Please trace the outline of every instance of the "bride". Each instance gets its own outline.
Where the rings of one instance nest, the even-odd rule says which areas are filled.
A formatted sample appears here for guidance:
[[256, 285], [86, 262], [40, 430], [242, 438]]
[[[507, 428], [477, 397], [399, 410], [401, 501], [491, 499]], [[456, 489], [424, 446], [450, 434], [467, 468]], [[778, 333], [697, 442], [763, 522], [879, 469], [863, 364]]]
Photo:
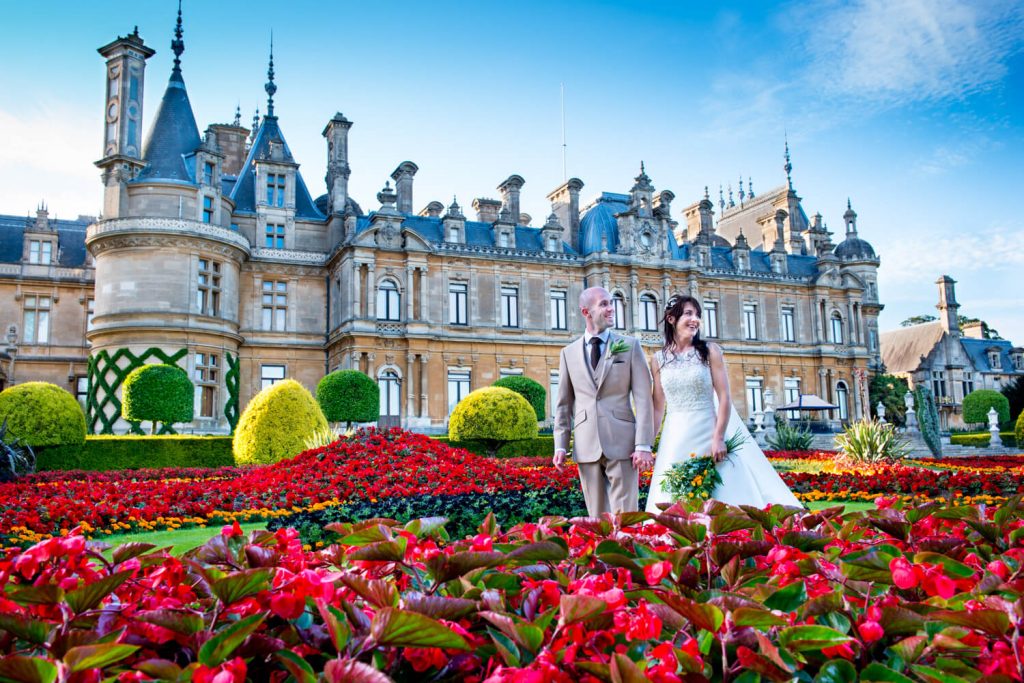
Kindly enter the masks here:
[[[647, 501], [647, 513], [660, 514], [657, 502], [672, 503], [670, 494], [662, 489], [662, 482], [670, 467], [690, 457], [711, 456], [716, 463], [722, 481], [711, 494], [713, 498], [732, 505], [744, 504], [759, 507], [774, 504], [803, 507], [784, 483], [745, 428], [732, 406], [722, 350], [717, 344], [707, 342], [700, 337], [701, 305], [694, 297], [677, 295], [669, 299], [664, 318], [665, 347], [656, 353], [650, 365], [653, 376], [655, 429], [665, 419]], [[738, 430], [747, 438], [737, 451], [726, 453], [725, 438]]]

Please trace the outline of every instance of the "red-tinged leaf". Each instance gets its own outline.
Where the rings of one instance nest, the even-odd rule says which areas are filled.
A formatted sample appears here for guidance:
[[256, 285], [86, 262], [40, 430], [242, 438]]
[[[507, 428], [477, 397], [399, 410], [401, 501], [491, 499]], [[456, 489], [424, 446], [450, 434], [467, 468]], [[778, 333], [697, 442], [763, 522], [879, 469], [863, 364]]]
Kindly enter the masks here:
[[478, 533], [488, 536], [494, 537], [499, 529], [496, 519], [492, 512], [488, 512], [484, 519], [478, 528]]
[[144, 673], [152, 678], [170, 681], [177, 681], [182, 671], [180, 666], [168, 660], [162, 659], [151, 659], [133, 663], [132, 668]]
[[653, 603], [648, 605], [649, 610], [661, 619], [664, 628], [670, 632], [674, 632], [679, 630], [689, 623], [685, 618], [673, 609], [663, 604]]
[[912, 665], [910, 669], [926, 683], [971, 683], [968, 679], [956, 675], [939, 669], [922, 665]]
[[915, 683], [914, 680], [904, 675], [877, 662], [874, 662], [867, 665], [860, 673], [860, 679], [861, 683]]
[[737, 626], [742, 626], [753, 627], [760, 630], [766, 630], [769, 628], [777, 626], [785, 626], [788, 622], [780, 617], [767, 610], [756, 608], [742, 607], [735, 610], [732, 614], [733, 623]]
[[929, 620], [941, 621], [949, 625], [961, 626], [981, 631], [998, 638], [1003, 636], [1010, 628], [1010, 622], [1006, 612], [994, 610], [978, 610], [969, 612], [948, 610], [941, 610], [928, 614]]
[[840, 632], [828, 627], [817, 625], [801, 625], [787, 628], [781, 631], [779, 635], [779, 644], [789, 650], [798, 651], [820, 650], [826, 647], [832, 647], [846, 643], [851, 642], [852, 638]]
[[199, 664], [210, 667], [220, 666], [245, 640], [252, 633], [262, 624], [266, 617], [267, 613], [259, 613], [236, 621], [223, 628], [203, 644], [198, 655]]
[[741, 559], [746, 559], [752, 557], [766, 555], [775, 545], [769, 541], [765, 541], [751, 540], [753, 541], [738, 542], [726, 541], [715, 544], [712, 550], [712, 558], [714, 562], [720, 566], [724, 565], [729, 562], [732, 558], [737, 556]]
[[342, 583], [376, 607], [393, 607], [398, 605], [398, 592], [394, 584], [378, 579], [368, 579], [353, 573], [346, 573], [341, 576]]
[[437, 554], [427, 560], [426, 564], [431, 576], [439, 583], [444, 583], [460, 577], [476, 569], [493, 567], [503, 563], [506, 557], [504, 554], [496, 552], [466, 551], [449, 555]]
[[332, 532], [344, 537], [352, 533], [353, 529], [353, 524], [348, 522], [339, 522], [325, 525], [324, 529]]
[[408, 541], [405, 537], [400, 537], [393, 540], [365, 544], [351, 551], [346, 555], [349, 560], [392, 562], [400, 562], [404, 560]]
[[636, 664], [626, 656], [615, 652], [610, 662], [609, 671], [612, 683], [649, 683], [650, 680]]
[[448, 535], [444, 527], [448, 520], [444, 517], [436, 516], [434, 517], [421, 518], [412, 520], [405, 525], [405, 530], [415, 535], [419, 539], [434, 537], [443, 540], [448, 540]]
[[435, 647], [466, 650], [471, 648], [463, 637], [440, 622], [418, 613], [390, 608], [382, 609], [374, 615], [370, 629], [371, 636], [378, 645], [401, 647]]
[[620, 512], [614, 516], [613, 521], [616, 527], [622, 529], [638, 524], [652, 518], [652, 515], [643, 511], [633, 511], [629, 512]]
[[6, 631], [18, 638], [36, 644], [43, 644], [47, 642], [51, 629], [51, 625], [45, 622], [33, 619], [26, 616], [7, 613], [0, 613], [0, 630]]
[[[708, 529], [704, 524], [689, 521], [688, 519], [674, 515], [664, 514], [665, 513], [655, 516], [655, 520], [660, 524], [683, 537], [687, 541], [696, 544], [702, 542], [706, 537]], [[685, 545], [683, 542], [679, 545]]]
[[30, 586], [16, 590], [4, 596], [21, 605], [37, 604], [46, 605], [54, 605], [64, 600], [65, 593], [60, 587], [50, 584], [38, 586]]
[[435, 595], [426, 595], [419, 593], [411, 593], [402, 597], [402, 605], [405, 609], [422, 614], [435, 619], [458, 620], [471, 614], [477, 610], [477, 601], [460, 598], [446, 597]]
[[785, 533], [779, 541], [784, 545], [795, 547], [805, 552], [818, 551], [823, 550], [828, 543], [834, 539], [832, 535], [809, 530], [800, 530]]
[[755, 635], [758, 642], [760, 654], [765, 657], [777, 667], [785, 671], [792, 671], [794, 667], [792, 663], [784, 660], [777, 646], [763, 633], [759, 631], [755, 631]]
[[479, 612], [479, 616], [498, 628], [502, 633], [514, 641], [519, 647], [536, 654], [544, 640], [544, 630], [535, 625], [513, 616], [490, 611]]
[[611, 676], [609, 664], [580, 660], [573, 663], [574, 668], [589, 674], [603, 681], [611, 681]]
[[929, 552], [920, 552], [915, 554], [914, 559], [915, 564], [925, 563], [941, 565], [947, 575], [953, 578], [972, 578], [977, 571], [970, 567], [945, 555]]
[[65, 655], [63, 660], [68, 669], [72, 673], [89, 669], [105, 667], [128, 657], [140, 649], [139, 646], [114, 643], [105, 643], [94, 645], [87, 645], [71, 648]]
[[654, 591], [659, 599], [683, 616], [691, 621], [697, 628], [716, 633], [721, 627], [724, 620], [724, 614], [719, 608], [711, 604], [701, 603], [679, 595], [662, 591]]
[[169, 609], [162, 609], [139, 612], [134, 616], [138, 621], [154, 624], [186, 636], [202, 631], [206, 627], [202, 614], [192, 611]]
[[609, 520], [601, 518], [585, 517], [576, 517], [569, 520], [570, 524], [592, 533], [600, 537], [607, 537], [613, 532], [613, 525]]
[[275, 567], [280, 563], [280, 553], [273, 548], [264, 547], [250, 544], [245, 547], [244, 553], [248, 564], [250, 568]]
[[237, 601], [271, 587], [271, 581], [276, 571], [272, 568], [265, 568], [250, 569], [238, 571], [211, 583], [210, 590], [226, 605], [231, 605]]
[[229, 544], [229, 539], [222, 535], [213, 536], [213, 537], [203, 545], [191, 551], [189, 554], [199, 561], [208, 565], [230, 565], [235, 563], [235, 555]]
[[124, 571], [109, 575], [71, 591], [66, 594], [65, 601], [76, 615], [97, 607], [103, 599], [112, 593], [121, 585], [132, 576], [133, 571]]
[[111, 556], [114, 563], [116, 565], [138, 556], [142, 555], [157, 547], [155, 544], [139, 542], [124, 543], [114, 549]]
[[297, 683], [315, 683], [316, 679], [316, 675], [311, 665], [300, 656], [291, 651], [286, 649], [282, 649], [273, 655], [288, 671], [294, 678]]
[[581, 595], [570, 595], [562, 594], [560, 600], [560, 624], [567, 625], [588, 619], [604, 613], [608, 606], [605, 601], [597, 597]]
[[344, 613], [332, 606], [321, 600], [317, 600], [316, 605], [327, 628], [333, 645], [338, 653], [343, 652], [351, 636], [351, 629]]
[[380, 524], [374, 524], [358, 530], [342, 538], [339, 542], [341, 545], [359, 547], [368, 545], [374, 543], [389, 541], [393, 539], [393, 535], [388, 527]]
[[526, 565], [541, 562], [558, 562], [568, 558], [568, 551], [564, 546], [552, 541], [541, 541], [522, 546], [508, 553], [505, 563], [511, 565]]
[[56, 680], [58, 671], [56, 665], [46, 659], [17, 655], [0, 657], [0, 679], [22, 683], [52, 683]]
[[720, 535], [730, 533], [737, 530], [754, 528], [758, 526], [758, 522], [745, 515], [734, 512], [723, 512], [713, 517], [710, 524], [710, 530], [713, 534]]
[[369, 665], [353, 659], [335, 659], [328, 662], [324, 668], [324, 676], [327, 683], [394, 683], [392, 679], [382, 672]]
[[924, 636], [910, 636], [893, 645], [888, 646], [904, 661], [911, 665], [920, 658], [928, 644], [928, 638]]
[[882, 608], [882, 614], [879, 622], [886, 634], [893, 635], [913, 635], [924, 629], [924, 619], [917, 613], [905, 608], [896, 606], [887, 606]]
[[751, 651], [744, 657], [743, 662], [745, 670], [751, 671], [771, 681], [782, 683], [793, 680], [793, 676], [788, 670], [782, 669], [762, 654]]
[[521, 654], [513, 639], [501, 632], [492, 628], [487, 628], [487, 631], [491, 638], [499, 655], [506, 666], [517, 667], [521, 666]]
[[[964, 635], [970, 632], [963, 628], [962, 633], [955, 633], [959, 627], [952, 627], [936, 634], [930, 640], [929, 645], [936, 650], [942, 650], [964, 656], [969, 655], [976, 655], [981, 652], [978, 647], [972, 646], [965, 643], [959, 638]], [[950, 633], [951, 630], [955, 632]]]

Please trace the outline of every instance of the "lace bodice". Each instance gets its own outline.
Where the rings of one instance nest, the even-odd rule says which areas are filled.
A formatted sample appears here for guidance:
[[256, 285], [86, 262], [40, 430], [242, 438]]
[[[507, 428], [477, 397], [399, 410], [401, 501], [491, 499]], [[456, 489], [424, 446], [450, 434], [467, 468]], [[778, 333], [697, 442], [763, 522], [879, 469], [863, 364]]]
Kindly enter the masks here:
[[666, 363], [664, 351], [656, 351], [655, 358], [660, 368], [661, 383], [666, 399], [666, 413], [696, 410], [713, 409], [713, 388], [710, 367], [702, 362], [699, 355], [694, 348], [680, 355], [670, 355]]

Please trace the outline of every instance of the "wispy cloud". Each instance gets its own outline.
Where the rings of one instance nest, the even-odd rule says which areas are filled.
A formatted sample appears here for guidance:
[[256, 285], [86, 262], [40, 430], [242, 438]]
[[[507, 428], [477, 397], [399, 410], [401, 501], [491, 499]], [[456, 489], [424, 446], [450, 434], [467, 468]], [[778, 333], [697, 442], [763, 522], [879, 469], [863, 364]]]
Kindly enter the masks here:
[[879, 274], [884, 286], [915, 284], [935, 278], [942, 274], [960, 273], [964, 276], [983, 273], [989, 275], [999, 271], [1009, 272], [1024, 269], [1024, 225], [1017, 225], [955, 235], [933, 234], [929, 236], [934, 247], [922, 249], [920, 235], [875, 242], [885, 263]]

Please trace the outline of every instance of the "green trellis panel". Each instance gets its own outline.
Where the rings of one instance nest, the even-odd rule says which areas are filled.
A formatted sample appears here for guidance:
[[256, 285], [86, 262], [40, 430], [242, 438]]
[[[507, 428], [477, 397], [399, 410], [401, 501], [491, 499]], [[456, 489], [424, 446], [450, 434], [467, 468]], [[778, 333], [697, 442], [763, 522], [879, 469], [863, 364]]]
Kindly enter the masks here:
[[225, 384], [228, 395], [228, 398], [224, 408], [224, 414], [229, 424], [233, 434], [239, 419], [239, 403], [240, 393], [239, 389], [240, 367], [240, 362], [239, 357], [233, 356], [230, 352], [226, 352], [226, 357], [228, 370], [225, 376]]
[[[113, 434], [113, 426], [121, 414], [121, 402], [116, 393], [126, 377], [132, 370], [150, 363], [154, 358], [160, 363], [176, 365], [179, 360], [187, 356], [187, 347], [170, 354], [159, 348], [152, 347], [137, 355], [126, 348], [119, 349], [111, 355], [106, 349], [90, 356], [88, 366], [88, 396], [87, 411], [89, 432], [93, 434]], [[131, 425], [132, 433], [143, 433], [136, 422]], [[127, 360], [127, 365], [123, 368], [118, 365], [123, 360]], [[114, 409], [108, 414], [107, 407]], [[100, 431], [96, 431], [98, 426], [102, 427]]]

